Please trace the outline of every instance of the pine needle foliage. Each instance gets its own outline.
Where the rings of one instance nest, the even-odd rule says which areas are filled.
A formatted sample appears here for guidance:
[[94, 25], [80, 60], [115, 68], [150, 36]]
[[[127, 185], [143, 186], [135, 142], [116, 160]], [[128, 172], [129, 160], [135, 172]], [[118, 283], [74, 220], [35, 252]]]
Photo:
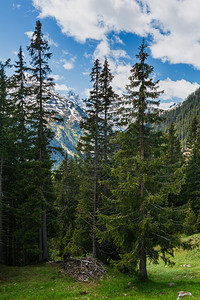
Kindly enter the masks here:
[[110, 215], [105, 215], [101, 214], [101, 218], [105, 223], [107, 227], [107, 235], [111, 237], [121, 252], [121, 259], [114, 263], [123, 271], [134, 271], [138, 270], [142, 280], [147, 280], [147, 258], [157, 264], [160, 255], [166, 263], [171, 263], [168, 254], [173, 255], [173, 249], [180, 244], [178, 237], [172, 233], [173, 221], [173, 209], [168, 206], [168, 197], [169, 193], [177, 193], [180, 189], [183, 176], [182, 169], [173, 164], [168, 169], [169, 155], [166, 150], [166, 140], [161, 132], [154, 132], [150, 125], [160, 121], [160, 116], [158, 107], [159, 103], [158, 97], [163, 92], [159, 90], [158, 81], [154, 82], [152, 77], [153, 73], [153, 67], [148, 65], [147, 61], [148, 55], [146, 51], [147, 46], [143, 40], [137, 56], [138, 62], [132, 67], [126, 94], [120, 110], [122, 114], [122, 124], [128, 124], [127, 129], [117, 135], [115, 142], [119, 149], [113, 158], [113, 165], [111, 173], [111, 180], [107, 182], [112, 188], [112, 196], [107, 198], [107, 205], [110, 209]]

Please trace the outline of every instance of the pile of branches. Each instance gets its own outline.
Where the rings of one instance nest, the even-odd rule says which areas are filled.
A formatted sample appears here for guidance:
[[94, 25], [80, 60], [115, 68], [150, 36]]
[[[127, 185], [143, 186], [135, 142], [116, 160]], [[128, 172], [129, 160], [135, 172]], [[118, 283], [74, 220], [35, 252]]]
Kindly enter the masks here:
[[64, 269], [65, 273], [73, 277], [78, 281], [88, 281], [91, 279], [102, 279], [104, 275], [106, 272], [106, 270], [103, 264], [95, 259], [91, 257], [79, 258], [70, 257], [66, 259], [65, 259], [63, 263], [61, 264], [61, 268]]

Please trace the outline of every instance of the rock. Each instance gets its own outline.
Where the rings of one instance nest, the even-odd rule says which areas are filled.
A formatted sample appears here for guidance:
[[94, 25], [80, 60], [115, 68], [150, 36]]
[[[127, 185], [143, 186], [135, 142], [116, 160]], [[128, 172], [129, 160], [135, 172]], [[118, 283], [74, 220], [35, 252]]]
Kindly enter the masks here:
[[178, 292], [178, 296], [177, 300], [178, 300], [186, 296], [192, 296], [192, 294], [190, 292], [180, 291]]
[[128, 282], [128, 287], [129, 289], [132, 285], [132, 282]]
[[184, 264], [179, 266], [183, 267], [191, 267], [191, 265], [189, 264]]
[[170, 287], [176, 284], [174, 283], [168, 283], [169, 288]]

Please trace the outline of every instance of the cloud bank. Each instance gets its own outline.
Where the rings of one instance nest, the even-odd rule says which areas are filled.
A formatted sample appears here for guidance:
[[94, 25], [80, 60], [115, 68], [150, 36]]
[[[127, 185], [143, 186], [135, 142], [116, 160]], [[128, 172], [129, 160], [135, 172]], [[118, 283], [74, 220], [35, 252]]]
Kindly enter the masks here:
[[[108, 57], [111, 68], [115, 77], [113, 81], [113, 87], [119, 92], [123, 91], [127, 82], [127, 78], [131, 66], [120, 61], [121, 58], [125, 59], [129, 57], [124, 50], [112, 50], [108, 38], [108, 34], [112, 32], [113, 36], [112, 42], [123, 45], [123, 41], [117, 36], [121, 32], [132, 33], [140, 36], [151, 37], [150, 51], [153, 58], [160, 59], [164, 62], [168, 61], [172, 64], [182, 63], [192, 65], [195, 69], [200, 69], [200, 5], [199, 0], [166, 0], [164, 1], [156, 0], [73, 0], [33, 0], [33, 4], [39, 12], [39, 18], [51, 17], [54, 18], [64, 34], [73, 38], [80, 43], [84, 43], [89, 39], [93, 39], [99, 42], [92, 57], [102, 60], [105, 56]], [[183, 80], [172, 81], [169, 77], [166, 80], [160, 81], [160, 88], [166, 90], [161, 99], [169, 102], [173, 97], [184, 99], [200, 85]], [[68, 71], [74, 67], [74, 60], [65, 60], [63, 65]]]
[[198, 88], [199, 88], [199, 84], [195, 82], [193, 83], [190, 82], [183, 79], [181, 80], [173, 81], [169, 78], [166, 78], [168, 79], [159, 82], [160, 90], [164, 90], [164, 94], [162, 96], [162, 100], [171, 100], [174, 98], [179, 98], [185, 100], [188, 95], [192, 93]]
[[60, 0], [33, 0], [33, 4], [40, 12], [39, 18], [51, 17], [55, 18], [63, 33], [74, 38], [76, 40], [83, 43], [88, 39], [93, 39], [101, 41], [105, 40], [106, 34], [113, 31], [117, 33], [124, 32], [134, 33], [140, 36], [152, 35], [152, 43], [150, 47], [153, 57], [164, 61], [168, 60], [171, 63], [184, 63], [193, 65], [195, 68], [200, 69], [200, 17], [200, 9], [199, 0], [168, 0], [162, 1], [162, 6], [160, 0], [143, 0], [139, 1], [135, 0], [71, 0], [66, 1]]

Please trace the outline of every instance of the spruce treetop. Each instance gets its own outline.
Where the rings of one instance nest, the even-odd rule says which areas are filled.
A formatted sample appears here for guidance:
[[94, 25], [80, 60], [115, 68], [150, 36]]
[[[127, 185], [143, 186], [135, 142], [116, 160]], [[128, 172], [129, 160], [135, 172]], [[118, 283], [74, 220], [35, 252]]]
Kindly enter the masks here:
[[143, 38], [141, 46], [139, 48], [139, 54], [136, 55], [138, 62], [134, 64], [130, 71], [129, 83], [126, 87], [127, 94], [124, 97], [123, 103], [122, 114], [123, 112], [122, 123], [125, 124], [129, 124], [132, 122], [136, 121], [138, 124], [142, 122], [143, 124], [148, 123], [152, 123], [156, 122], [160, 120], [159, 115], [159, 110], [158, 108], [160, 101], [157, 99], [163, 91], [159, 91], [159, 80], [154, 82], [152, 76], [154, 68], [147, 63], [148, 54], [146, 50], [147, 46]]

